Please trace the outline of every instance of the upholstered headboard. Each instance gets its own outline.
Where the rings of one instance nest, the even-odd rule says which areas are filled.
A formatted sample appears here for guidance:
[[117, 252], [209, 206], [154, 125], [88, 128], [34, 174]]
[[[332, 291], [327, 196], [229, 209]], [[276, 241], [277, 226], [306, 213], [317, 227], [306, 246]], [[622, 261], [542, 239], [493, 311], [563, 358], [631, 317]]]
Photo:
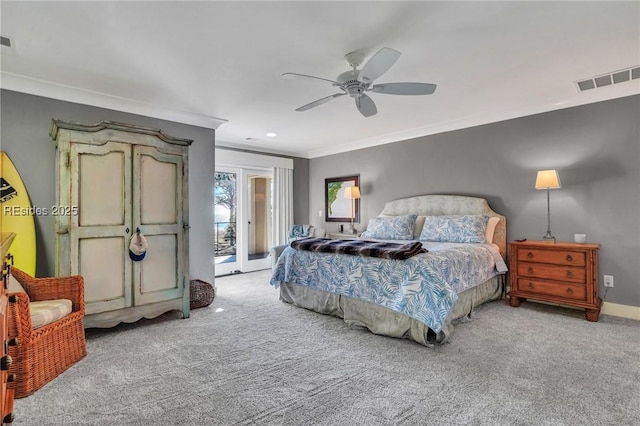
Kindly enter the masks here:
[[499, 221], [496, 227], [494, 234], [493, 243], [497, 245], [503, 258], [506, 258], [506, 252], [507, 248], [506, 239], [506, 218], [492, 210], [487, 201], [483, 198], [454, 195], [420, 195], [387, 202], [380, 216], [395, 216], [409, 214], [415, 214], [419, 216], [452, 215], [483, 215], [499, 217]]

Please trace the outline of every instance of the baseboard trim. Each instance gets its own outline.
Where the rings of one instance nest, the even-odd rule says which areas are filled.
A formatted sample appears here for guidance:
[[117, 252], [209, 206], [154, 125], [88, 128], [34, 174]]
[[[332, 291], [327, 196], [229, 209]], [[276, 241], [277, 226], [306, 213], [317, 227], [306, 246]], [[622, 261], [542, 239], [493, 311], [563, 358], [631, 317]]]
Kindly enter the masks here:
[[609, 315], [619, 317], [631, 319], [636, 320], [640, 320], [640, 307], [627, 305], [618, 304], [607, 302], [603, 302], [601, 309], [601, 314]]

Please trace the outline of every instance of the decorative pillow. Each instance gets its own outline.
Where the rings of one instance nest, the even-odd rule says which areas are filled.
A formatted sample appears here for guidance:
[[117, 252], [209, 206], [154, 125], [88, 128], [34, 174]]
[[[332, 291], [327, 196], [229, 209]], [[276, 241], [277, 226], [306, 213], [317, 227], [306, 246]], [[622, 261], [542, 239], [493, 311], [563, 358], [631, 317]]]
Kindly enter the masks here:
[[72, 312], [72, 304], [71, 300], [63, 299], [57, 299], [53, 300], [31, 302], [29, 307], [30, 311], [33, 330], [56, 321], [64, 317]]
[[309, 235], [310, 225], [292, 225], [289, 230], [289, 235], [288, 233], [289, 241], [290, 241], [310, 236]]
[[420, 240], [436, 242], [473, 243], [484, 243], [488, 218], [490, 217], [483, 215], [462, 215], [458, 216], [426, 216], [425, 223], [422, 232], [420, 236]]
[[412, 240], [414, 237], [414, 229], [417, 215], [404, 215], [400, 216], [378, 217], [369, 219], [367, 230], [362, 233], [360, 238], [368, 238], [388, 240]]

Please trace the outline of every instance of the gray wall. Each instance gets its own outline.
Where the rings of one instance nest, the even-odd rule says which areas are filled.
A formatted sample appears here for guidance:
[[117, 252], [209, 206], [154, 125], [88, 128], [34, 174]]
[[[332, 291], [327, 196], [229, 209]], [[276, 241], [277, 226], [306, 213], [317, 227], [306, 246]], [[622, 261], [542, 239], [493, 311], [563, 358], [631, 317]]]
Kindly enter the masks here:
[[[607, 292], [605, 301], [640, 307], [640, 95], [531, 116], [313, 159], [309, 164], [310, 223], [334, 232], [338, 223], [326, 223], [317, 213], [324, 208], [324, 178], [359, 174], [362, 189], [360, 230], [364, 228], [369, 219], [381, 211], [386, 201], [420, 194], [458, 194], [485, 197], [494, 210], [506, 216], [509, 242], [518, 238], [539, 239], [546, 233], [547, 217], [546, 192], [534, 190], [537, 169], [558, 169], [563, 188], [551, 191], [551, 230], [559, 241], [572, 241], [574, 233], [586, 233], [589, 242], [600, 243], [600, 282], [603, 274], [615, 275], [615, 287]], [[604, 297], [604, 289], [600, 283], [600, 296]]]
[[[0, 93], [1, 114], [0, 147], [9, 155], [22, 177], [34, 206], [49, 207], [55, 204], [55, 144], [49, 136], [49, 127], [53, 118], [89, 123], [94, 123], [105, 120], [122, 122], [157, 128], [170, 135], [195, 140], [190, 148], [189, 168], [190, 250], [190, 277], [214, 283], [213, 214], [213, 194], [215, 138], [214, 130], [191, 126], [120, 112], [3, 90]], [[37, 276], [51, 276], [54, 271], [54, 237], [53, 216], [36, 216], [37, 247]]]

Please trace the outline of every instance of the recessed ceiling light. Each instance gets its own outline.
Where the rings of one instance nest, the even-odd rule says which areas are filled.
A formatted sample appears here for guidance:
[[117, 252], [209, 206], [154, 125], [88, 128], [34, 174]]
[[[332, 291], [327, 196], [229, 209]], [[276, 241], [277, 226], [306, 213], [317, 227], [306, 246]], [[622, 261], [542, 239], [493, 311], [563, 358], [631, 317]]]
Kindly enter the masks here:
[[276, 137], [277, 135], [277, 134], [273, 132], [270, 132], [266, 133], [266, 136], [269, 137]]

